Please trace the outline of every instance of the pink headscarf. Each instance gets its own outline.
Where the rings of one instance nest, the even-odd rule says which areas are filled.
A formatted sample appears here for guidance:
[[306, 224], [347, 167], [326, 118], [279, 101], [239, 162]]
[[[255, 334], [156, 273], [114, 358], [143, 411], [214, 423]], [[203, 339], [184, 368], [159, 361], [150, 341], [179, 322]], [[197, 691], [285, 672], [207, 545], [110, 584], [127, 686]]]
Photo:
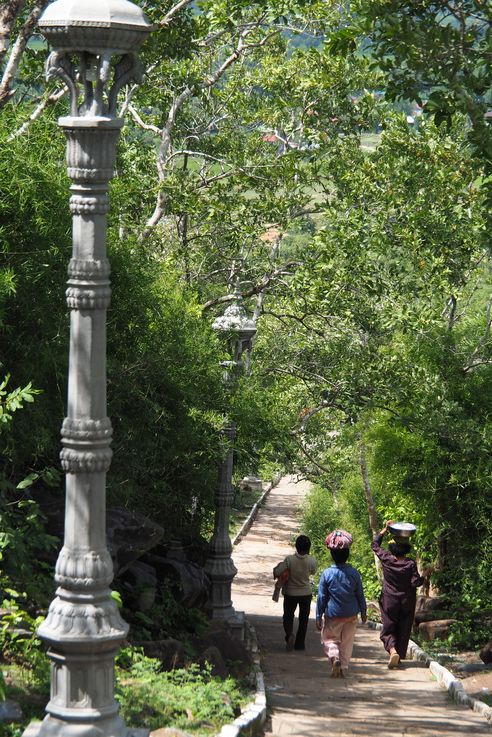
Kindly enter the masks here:
[[337, 529], [330, 533], [327, 537], [325, 541], [326, 544], [329, 549], [345, 549], [349, 548], [352, 544], [353, 540], [352, 535], [344, 530]]

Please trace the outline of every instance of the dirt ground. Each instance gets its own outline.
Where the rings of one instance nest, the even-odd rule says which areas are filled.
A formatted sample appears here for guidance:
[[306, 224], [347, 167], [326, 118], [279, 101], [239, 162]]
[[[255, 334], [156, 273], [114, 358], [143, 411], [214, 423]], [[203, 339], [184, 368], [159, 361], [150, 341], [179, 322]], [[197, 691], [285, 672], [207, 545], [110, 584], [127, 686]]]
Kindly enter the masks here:
[[483, 700], [490, 706], [492, 706], [492, 672], [490, 671], [484, 673], [478, 673], [470, 675], [465, 678], [459, 678], [468, 694], [478, 699]]

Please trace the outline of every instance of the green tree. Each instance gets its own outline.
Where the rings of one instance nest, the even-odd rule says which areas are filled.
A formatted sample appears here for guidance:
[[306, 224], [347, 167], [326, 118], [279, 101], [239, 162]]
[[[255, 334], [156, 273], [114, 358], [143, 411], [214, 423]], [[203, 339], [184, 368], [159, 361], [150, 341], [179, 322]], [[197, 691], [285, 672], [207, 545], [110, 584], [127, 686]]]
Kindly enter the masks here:
[[391, 99], [412, 99], [424, 105], [424, 109], [433, 115], [437, 124], [446, 119], [449, 123], [456, 112], [468, 115], [472, 126], [470, 138], [482, 156], [492, 161], [492, 142], [489, 124], [484, 117], [492, 102], [491, 43], [491, 11], [489, 5], [481, 0], [439, 0], [435, 2], [418, 2], [414, 0], [358, 0], [351, 4], [351, 17], [333, 40], [336, 47], [362, 44], [363, 51], [373, 59], [385, 75], [385, 94]]
[[[440, 582], [446, 591], [471, 599], [470, 589], [483, 598], [490, 583], [476, 546], [477, 534], [491, 535], [485, 521], [489, 513], [488, 418], [490, 409], [482, 394], [489, 381], [490, 344], [489, 263], [482, 237], [487, 217], [484, 192], [473, 184], [477, 173], [457, 126], [450, 135], [430, 123], [412, 131], [403, 119], [395, 117], [374, 153], [365, 154], [351, 144], [329, 168], [332, 183], [323, 218], [304, 262], [284, 292], [273, 295], [266, 305], [267, 320], [261, 345], [263, 369], [277, 375], [298, 412], [293, 438], [301, 452], [301, 468], [324, 487], [327, 519], [346, 521], [364, 538], [369, 551], [370, 528], [367, 512], [363, 523], [364, 481], [360, 467], [360, 443], [366, 447], [369, 478], [381, 518], [410, 515], [421, 525], [421, 545], [427, 557], [438, 561]], [[480, 569], [471, 587], [455, 571]], [[471, 543], [451, 549], [449, 542], [463, 530]], [[310, 530], [313, 515], [309, 512], [306, 519]]]

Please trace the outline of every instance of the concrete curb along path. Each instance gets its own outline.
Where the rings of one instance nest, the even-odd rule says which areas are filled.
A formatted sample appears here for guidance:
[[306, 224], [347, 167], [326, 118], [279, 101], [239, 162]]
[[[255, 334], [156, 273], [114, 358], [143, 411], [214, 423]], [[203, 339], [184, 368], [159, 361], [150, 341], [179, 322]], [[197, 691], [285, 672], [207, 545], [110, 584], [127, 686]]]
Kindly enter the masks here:
[[279, 473], [274, 479], [274, 480], [268, 483], [259, 499], [253, 506], [250, 513], [244, 522], [239, 531], [233, 539], [232, 542], [233, 546], [237, 545], [247, 533], [251, 527], [261, 507], [269, 493], [279, 482], [281, 478]]
[[432, 660], [430, 656], [414, 642], [410, 640], [409, 651], [413, 659], [426, 663], [431, 673], [436, 677], [439, 684], [445, 688], [456, 703], [464, 705], [485, 717], [488, 722], [492, 724], [492, 708], [485, 703], [466, 693], [462, 683], [446, 668], [436, 661]]
[[267, 712], [266, 695], [264, 677], [261, 670], [257, 639], [255, 629], [248, 623], [246, 636], [251, 653], [252, 652], [255, 671], [256, 685], [256, 692], [254, 702], [248, 704], [243, 713], [231, 724], [226, 725], [220, 730], [219, 737], [252, 737], [262, 734]]
[[[415, 660], [424, 663], [440, 685], [447, 690], [449, 694], [455, 703], [463, 705], [484, 716], [487, 721], [492, 723], [492, 708], [485, 703], [467, 694], [460, 680], [455, 677], [452, 672], [436, 661], [417, 644], [412, 639], [409, 642], [408, 654]], [[381, 630], [381, 624], [369, 621], [368, 626], [372, 629]]]
[[[256, 690], [254, 702], [248, 704], [243, 713], [233, 723], [224, 726], [219, 733], [219, 737], [248, 737], [262, 733], [262, 728], [266, 718], [267, 709], [266, 702], [266, 695], [264, 679], [261, 669], [258, 644], [255, 629], [247, 621], [246, 641], [249, 649], [252, 654], [256, 681]], [[257, 516], [258, 512], [271, 490], [279, 483], [281, 477], [279, 473], [273, 480], [267, 484], [261, 496], [253, 506], [249, 515], [232, 541], [233, 546], [239, 544], [251, 527]]]
[[[405, 662], [402, 668], [387, 670], [387, 658], [376, 631], [363, 626], [358, 627], [350, 675], [346, 680], [330, 678], [328, 664], [321, 649], [312, 619], [309, 626], [305, 652], [286, 652], [282, 628], [282, 602], [272, 602], [272, 567], [292, 550], [292, 541], [299, 532], [296, 511], [308, 489], [307, 485], [287, 476], [271, 490], [246, 536], [234, 550], [233, 556], [238, 573], [233, 583], [233, 598], [235, 609], [243, 611], [257, 632], [270, 715], [265, 725], [265, 734], [274, 737], [319, 737], [329, 735], [340, 737], [401, 737], [463, 737], [471, 735], [491, 736], [490, 727], [481, 714], [451, 701], [447, 693], [432, 677], [432, 672], [421, 659]], [[224, 727], [220, 737], [256, 734], [261, 720], [254, 725], [238, 724]], [[229, 731], [235, 725], [240, 731]]]

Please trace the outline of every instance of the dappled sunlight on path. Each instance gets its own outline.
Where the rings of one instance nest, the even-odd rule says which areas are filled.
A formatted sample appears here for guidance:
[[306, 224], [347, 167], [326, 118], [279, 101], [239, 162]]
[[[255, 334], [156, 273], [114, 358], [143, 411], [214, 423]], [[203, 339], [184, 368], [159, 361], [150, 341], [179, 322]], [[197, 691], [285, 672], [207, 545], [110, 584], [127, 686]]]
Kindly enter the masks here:
[[296, 512], [308, 487], [304, 482], [296, 483], [294, 478], [286, 477], [269, 495], [249, 533], [233, 550], [233, 556], [238, 572], [233, 584], [233, 600], [236, 610], [244, 612], [256, 629], [260, 645], [271, 716], [267, 723], [266, 734], [272, 736], [317, 737], [333, 735], [337, 737], [360, 736], [398, 737], [405, 734], [414, 737], [463, 737], [467, 735], [492, 735], [492, 730], [483, 717], [450, 701], [446, 691], [435, 682], [423, 664], [415, 661], [405, 662], [401, 668], [389, 671], [386, 666], [387, 658], [376, 631], [359, 624], [349, 678], [332, 680], [328, 663], [323, 654], [314, 624], [314, 602], [312, 607], [305, 652], [286, 652], [282, 626], [282, 599], [277, 603], [272, 601], [273, 582], [272, 571], [275, 564], [292, 551], [292, 543], [299, 531]]

